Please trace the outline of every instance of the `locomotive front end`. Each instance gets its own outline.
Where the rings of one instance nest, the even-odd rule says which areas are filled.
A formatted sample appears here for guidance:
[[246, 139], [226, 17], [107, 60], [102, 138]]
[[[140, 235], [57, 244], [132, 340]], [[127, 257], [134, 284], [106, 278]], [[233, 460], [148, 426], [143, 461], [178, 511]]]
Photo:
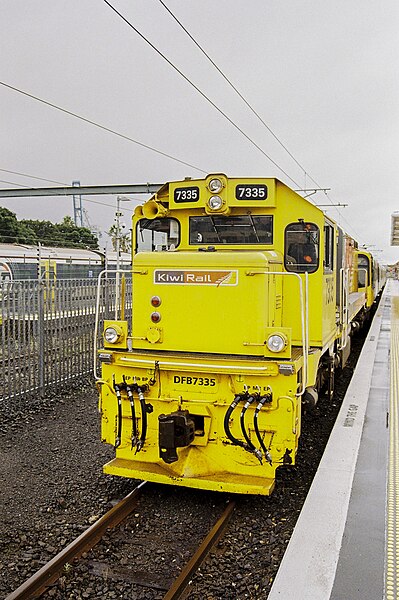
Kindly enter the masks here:
[[[110, 474], [205, 489], [251, 494], [270, 494], [274, 486], [275, 471], [278, 466], [295, 462], [300, 426], [300, 389], [303, 385], [304, 355], [294, 344], [303, 343], [306, 337], [304, 321], [294, 329], [284, 319], [283, 293], [287, 278], [283, 268], [283, 256], [275, 247], [274, 180], [228, 180], [223, 176], [211, 176], [205, 180], [170, 184], [161, 189], [156, 198], [137, 210], [133, 222], [135, 252], [132, 279], [132, 318], [105, 321], [103, 347], [98, 353], [103, 366], [99, 383], [101, 391], [102, 439], [115, 447], [115, 457], [103, 469]], [[303, 291], [298, 282], [297, 309], [304, 318]]]

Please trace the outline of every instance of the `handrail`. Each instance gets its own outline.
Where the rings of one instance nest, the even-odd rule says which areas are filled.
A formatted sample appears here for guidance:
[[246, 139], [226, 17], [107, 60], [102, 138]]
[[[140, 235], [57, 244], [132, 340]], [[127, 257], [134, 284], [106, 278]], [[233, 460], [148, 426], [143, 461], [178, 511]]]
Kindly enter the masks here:
[[295, 395], [300, 396], [305, 392], [308, 375], [308, 362], [309, 340], [309, 330], [308, 307], [308, 279], [309, 275], [308, 272], [303, 273], [305, 276], [305, 296], [304, 293], [302, 279], [298, 273], [279, 271], [280, 272], [266, 271], [248, 271], [246, 274], [250, 276], [261, 274], [269, 275], [292, 276], [297, 277], [299, 284], [300, 305], [301, 313], [301, 324], [302, 346], [304, 361], [303, 371], [304, 372], [301, 391]]
[[348, 307], [349, 291], [349, 268], [340, 268], [340, 318], [341, 332], [339, 348], [341, 350], [345, 349], [347, 345], [348, 341], [349, 333], [348, 335], [347, 330], [349, 323], [348, 317], [349, 315]]
[[359, 278], [358, 281], [358, 290], [359, 288], [359, 287], [363, 288], [367, 288], [369, 285], [369, 275], [368, 268], [364, 267], [360, 267], [359, 269], [358, 267], [358, 272], [363, 271], [366, 273], [365, 284], [364, 286], [360, 286], [359, 285]]
[[[340, 323], [342, 328], [341, 333], [339, 346], [339, 350], [343, 350], [347, 347], [349, 336], [349, 332], [347, 332], [349, 324], [349, 312], [348, 308], [349, 290], [349, 268], [340, 268], [340, 291], [341, 289]], [[366, 272], [365, 285], [360, 287], [368, 288], [369, 283], [369, 277], [368, 268], [361, 267], [357, 270]], [[344, 273], [346, 274], [346, 278], [344, 280]], [[346, 299], [346, 304], [344, 301], [344, 296]], [[359, 288], [359, 281], [358, 283], [358, 290]], [[367, 298], [367, 292], [366, 294], [366, 300]]]
[[[295, 395], [300, 396], [305, 392], [308, 375], [308, 362], [309, 340], [308, 295], [308, 273], [304, 272], [305, 278], [305, 291], [303, 288], [303, 283], [302, 278], [298, 273], [278, 271], [279, 272], [269, 271], [247, 271], [246, 275], [251, 276], [261, 274], [270, 275], [289, 276], [294, 277], [298, 280], [300, 301], [301, 323], [301, 328], [302, 348], [304, 360], [303, 370], [304, 371], [301, 390]], [[94, 348], [93, 371], [95, 379], [99, 380], [100, 378], [97, 373], [97, 342], [99, 317], [100, 295], [101, 278], [107, 273], [126, 272], [120, 269], [118, 270], [103, 270], [98, 276], [96, 304], [94, 336]]]
[[[97, 349], [98, 327], [99, 321], [100, 301], [101, 279], [105, 274], [114, 273], [122, 273], [126, 274], [127, 271], [124, 269], [103, 269], [99, 274], [97, 280], [97, 289], [96, 300], [95, 315], [94, 338], [93, 366], [93, 372], [95, 380], [99, 380], [100, 378], [97, 373]], [[115, 315], [115, 319], [117, 319], [117, 312]], [[116, 312], [117, 310], [117, 304], [116, 306]]]

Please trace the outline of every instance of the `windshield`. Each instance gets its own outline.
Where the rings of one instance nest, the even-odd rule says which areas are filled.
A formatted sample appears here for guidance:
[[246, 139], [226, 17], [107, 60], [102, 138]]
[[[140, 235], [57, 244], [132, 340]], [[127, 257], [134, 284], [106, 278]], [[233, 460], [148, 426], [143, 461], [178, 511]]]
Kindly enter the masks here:
[[273, 244], [273, 216], [261, 216], [243, 215], [230, 217], [207, 215], [209, 216], [200, 216], [190, 217], [190, 232], [189, 241], [190, 245], [197, 244], [231, 244], [235, 245], [256, 244]]
[[137, 223], [136, 234], [136, 252], [147, 252], [172, 250], [176, 248], [180, 241], [180, 228], [179, 223], [176, 219], [168, 218], [160, 218], [158, 219], [142, 219]]

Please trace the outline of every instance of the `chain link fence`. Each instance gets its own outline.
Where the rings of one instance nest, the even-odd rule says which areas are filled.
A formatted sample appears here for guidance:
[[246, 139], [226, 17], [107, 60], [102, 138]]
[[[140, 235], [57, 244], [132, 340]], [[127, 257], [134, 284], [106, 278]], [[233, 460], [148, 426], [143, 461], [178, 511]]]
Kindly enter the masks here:
[[[14, 409], [18, 409], [18, 402], [31, 398], [40, 398], [47, 394], [55, 393], [69, 385], [86, 382], [93, 372], [94, 350], [94, 333], [97, 287], [97, 280], [86, 279], [82, 280], [60, 280], [55, 282], [41, 281], [13, 281], [0, 284], [0, 361], [2, 376], [2, 384], [0, 388], [0, 403], [3, 409], [12, 404]], [[101, 334], [104, 319], [115, 319], [115, 275], [102, 281], [100, 292], [99, 313], [99, 339]], [[130, 318], [131, 296], [131, 278], [124, 281], [125, 298], [124, 303], [127, 308], [125, 318]]]

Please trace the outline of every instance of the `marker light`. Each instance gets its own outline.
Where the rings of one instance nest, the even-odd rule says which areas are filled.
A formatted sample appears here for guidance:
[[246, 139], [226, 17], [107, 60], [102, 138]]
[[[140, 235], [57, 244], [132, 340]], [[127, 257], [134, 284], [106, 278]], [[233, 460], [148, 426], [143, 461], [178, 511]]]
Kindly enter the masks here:
[[157, 323], [161, 320], [161, 314], [158, 312], [154, 312], [151, 314], [151, 318], [152, 322]]
[[287, 344], [287, 342], [286, 338], [283, 335], [279, 334], [272, 334], [267, 340], [267, 346], [270, 351], [273, 352], [277, 353], [283, 351]]
[[153, 296], [151, 299], [151, 305], [154, 307], [159, 307], [161, 304], [161, 298], [158, 296]]
[[223, 184], [221, 180], [216, 178], [212, 179], [211, 179], [208, 185], [208, 190], [215, 194], [216, 194], [220, 193], [223, 188]]
[[209, 208], [212, 210], [220, 210], [223, 204], [223, 201], [221, 197], [219, 196], [211, 196], [207, 203]]
[[104, 338], [107, 343], [112, 344], [117, 343], [120, 337], [121, 333], [116, 327], [107, 327], [104, 332]]

